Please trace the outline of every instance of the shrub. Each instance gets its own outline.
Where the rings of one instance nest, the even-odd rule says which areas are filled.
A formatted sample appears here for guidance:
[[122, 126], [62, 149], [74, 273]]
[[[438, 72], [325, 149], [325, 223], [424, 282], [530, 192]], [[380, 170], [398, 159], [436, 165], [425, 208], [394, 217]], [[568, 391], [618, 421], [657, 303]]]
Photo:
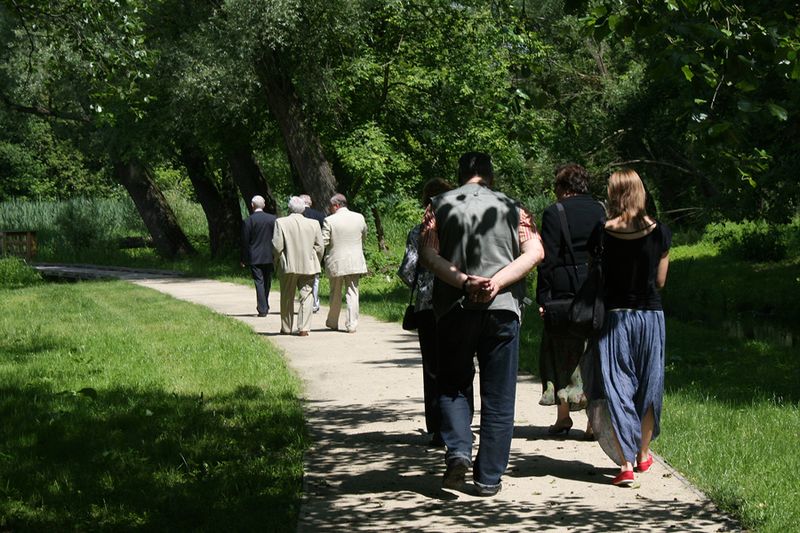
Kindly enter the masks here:
[[784, 228], [784, 240], [786, 244], [787, 257], [796, 258], [800, 257], [800, 215], [798, 215], [788, 224]]
[[40, 274], [23, 260], [16, 257], [0, 257], [0, 288], [18, 288], [36, 284], [42, 281]]
[[720, 253], [736, 258], [749, 261], [777, 261], [785, 258], [787, 253], [785, 227], [770, 224], [765, 221], [750, 221], [746, 220], [741, 222], [732, 222], [728, 221], [709, 224], [706, 228], [705, 234], [707, 239], [718, 246]]

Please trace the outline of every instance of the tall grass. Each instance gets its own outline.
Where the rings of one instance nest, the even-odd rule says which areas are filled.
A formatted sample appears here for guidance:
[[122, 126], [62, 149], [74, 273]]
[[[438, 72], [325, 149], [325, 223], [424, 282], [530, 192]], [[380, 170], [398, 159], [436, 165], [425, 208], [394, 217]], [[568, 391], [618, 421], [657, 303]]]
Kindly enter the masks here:
[[[38, 250], [38, 260], [45, 261], [89, 262], [94, 261], [105, 263], [103, 256], [115, 260], [125, 260], [126, 252], [120, 252], [120, 240], [127, 237], [147, 237], [147, 231], [137, 210], [130, 198], [126, 196], [117, 198], [78, 198], [62, 201], [22, 201], [12, 200], [0, 203], [0, 231], [28, 230], [37, 232]], [[207, 235], [207, 222], [201, 207], [175, 190], [167, 190], [165, 196], [184, 232], [195, 242], [203, 242]]]
[[178, 531], [294, 531], [299, 504], [305, 437], [298, 382], [278, 352], [255, 335], [247, 326], [209, 311], [130, 284], [117, 282], [44, 285], [0, 292], [0, 477], [0, 528], [5, 531], [83, 531], [106, 530]]

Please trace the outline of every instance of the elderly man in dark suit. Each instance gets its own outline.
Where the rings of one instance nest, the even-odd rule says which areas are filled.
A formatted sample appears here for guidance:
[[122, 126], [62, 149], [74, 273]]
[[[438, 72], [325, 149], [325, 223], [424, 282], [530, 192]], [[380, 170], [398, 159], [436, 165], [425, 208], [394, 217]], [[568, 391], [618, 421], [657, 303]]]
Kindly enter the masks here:
[[265, 200], [262, 196], [256, 195], [251, 199], [251, 206], [252, 214], [243, 222], [242, 237], [243, 243], [241, 265], [250, 264], [251, 273], [255, 284], [257, 300], [257, 312], [259, 317], [266, 317], [269, 310], [268, 296], [273, 274], [273, 257], [272, 242], [276, 217], [272, 214], [264, 212]]

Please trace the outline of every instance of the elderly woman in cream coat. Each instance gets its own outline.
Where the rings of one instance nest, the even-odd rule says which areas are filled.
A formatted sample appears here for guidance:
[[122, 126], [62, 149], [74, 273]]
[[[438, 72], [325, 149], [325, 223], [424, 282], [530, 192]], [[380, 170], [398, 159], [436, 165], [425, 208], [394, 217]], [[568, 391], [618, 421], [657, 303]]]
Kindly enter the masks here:
[[300, 305], [298, 316], [298, 336], [307, 336], [309, 333], [313, 308], [312, 290], [315, 276], [321, 271], [321, 260], [324, 248], [320, 226], [317, 221], [304, 217], [305, 203], [300, 197], [294, 196], [288, 202], [290, 215], [276, 219], [273, 239], [274, 263], [279, 265], [281, 334], [292, 334], [293, 328], [295, 291], [299, 288], [300, 296]]
[[360, 276], [368, 271], [363, 251], [363, 244], [367, 234], [367, 227], [363, 215], [349, 210], [345, 196], [337, 193], [330, 200], [330, 214], [324, 221], [322, 231], [324, 244], [326, 248], [325, 265], [327, 274], [330, 279], [330, 309], [325, 323], [328, 328], [338, 330], [341, 307], [342, 288], [345, 287], [347, 308], [345, 328], [348, 333], [353, 333], [357, 330], [359, 315], [359, 297], [358, 286]]

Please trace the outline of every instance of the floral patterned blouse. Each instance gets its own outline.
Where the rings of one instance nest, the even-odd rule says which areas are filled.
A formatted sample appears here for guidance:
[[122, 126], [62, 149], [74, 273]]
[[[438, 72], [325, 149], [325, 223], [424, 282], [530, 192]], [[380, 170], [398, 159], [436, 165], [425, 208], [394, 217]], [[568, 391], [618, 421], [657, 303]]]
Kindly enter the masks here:
[[[398, 271], [398, 275], [406, 285], [416, 291], [415, 311], [433, 310], [432, 299], [434, 275], [420, 264], [419, 260], [421, 225], [417, 225], [409, 231], [407, 239], [405, 254]], [[417, 278], [416, 289], [413, 289], [415, 277]]]

